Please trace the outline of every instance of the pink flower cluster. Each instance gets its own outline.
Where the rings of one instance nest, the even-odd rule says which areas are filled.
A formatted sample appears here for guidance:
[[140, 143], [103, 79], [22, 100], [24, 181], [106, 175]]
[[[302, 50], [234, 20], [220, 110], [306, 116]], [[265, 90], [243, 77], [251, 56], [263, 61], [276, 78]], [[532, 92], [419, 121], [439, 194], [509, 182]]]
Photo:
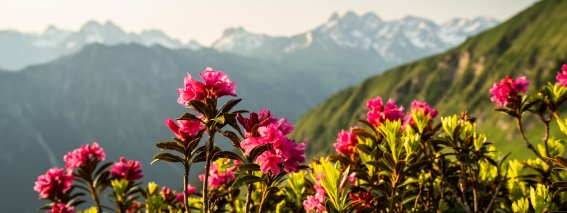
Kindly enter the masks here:
[[379, 126], [387, 120], [393, 121], [400, 120], [404, 118], [404, 107], [402, 106], [398, 107], [395, 102], [390, 98], [385, 106], [381, 97], [377, 97], [372, 99], [367, 102], [366, 107], [369, 110], [367, 114], [367, 118], [368, 122], [375, 126]]
[[509, 103], [509, 99], [518, 96], [519, 93], [526, 93], [529, 85], [529, 81], [523, 76], [519, 77], [514, 80], [509, 76], [507, 76], [499, 82], [501, 83], [494, 83], [493, 87], [488, 91], [492, 94], [491, 101], [496, 103], [498, 107], [506, 107]]
[[[228, 159], [220, 159], [212, 163], [209, 171], [208, 182], [209, 187], [214, 188], [212, 187], [217, 187], [221, 185], [223, 185], [229, 181], [235, 179], [235, 175], [233, 171], [237, 169], [237, 166], [230, 166], [226, 167], [229, 161]], [[200, 176], [199, 174], [199, 178], [202, 183], [205, 179], [205, 174], [201, 174]], [[238, 162], [234, 163], [238, 165]]]
[[37, 180], [35, 183], [34, 190], [39, 193], [39, 197], [44, 199], [63, 196], [62, 195], [70, 189], [72, 184], [73, 176], [62, 169], [58, 168], [53, 168], [48, 170], [45, 174], [38, 176]]
[[342, 131], [338, 133], [338, 136], [334, 145], [335, 150], [339, 153], [349, 156], [353, 154], [358, 143], [358, 139], [356, 134], [353, 130], [355, 129], [353, 128], [352, 127], [349, 131], [341, 130]]
[[412, 117], [411, 114], [412, 113], [414, 113], [418, 111], [423, 111], [424, 113], [424, 115], [428, 115], [430, 119], [432, 119], [437, 116], [438, 112], [437, 110], [431, 108], [427, 102], [425, 102], [414, 100], [411, 105], [411, 106], [410, 115], [409, 113], [406, 117], [406, 123], [413, 124], [415, 124], [415, 122]]
[[177, 90], [180, 95], [178, 99], [178, 103], [184, 105], [188, 105], [191, 100], [197, 100], [201, 101], [207, 99], [205, 98], [217, 99], [223, 96], [229, 95], [230, 96], [236, 96], [235, 90], [237, 85], [229, 79], [228, 75], [227, 75], [220, 71], [214, 72], [214, 69], [209, 67], [204, 70], [205, 71], [199, 75], [205, 82], [200, 82], [192, 78], [192, 76], [188, 73], [184, 80], [184, 87]]
[[242, 115], [238, 115], [238, 121], [245, 127], [246, 133], [246, 137], [240, 145], [244, 150], [247, 156], [254, 148], [271, 143], [272, 148], [262, 153], [257, 157], [256, 161], [260, 166], [261, 171], [266, 174], [270, 172], [275, 175], [279, 174], [282, 163], [286, 172], [297, 172], [299, 169], [299, 163], [305, 162], [305, 142], [299, 144], [295, 141], [288, 138], [288, 136], [294, 129], [293, 125], [287, 122], [287, 119], [283, 118], [278, 120], [272, 116], [268, 110], [263, 109], [258, 113], [251, 113], [249, 118], [242, 117]]
[[[194, 187], [190, 184], [188, 184], [187, 189], [187, 197], [191, 196], [192, 194], [196, 192], [196, 188]], [[177, 201], [182, 202], [183, 202], [184, 198], [183, 192], [176, 194], [175, 197]]]
[[113, 165], [110, 170], [111, 175], [115, 178], [120, 179], [125, 179], [129, 181], [132, 181], [140, 179], [143, 177], [142, 170], [140, 162], [131, 160], [127, 161], [126, 161], [124, 157], [120, 157], [120, 161], [113, 164]]
[[105, 154], [103, 148], [99, 147], [99, 145], [95, 142], [91, 145], [86, 144], [77, 149], [76, 149], [64, 156], [64, 160], [66, 164], [66, 170], [71, 171], [76, 168], [80, 167], [84, 165], [90, 161], [103, 161], [105, 158]]
[[161, 190], [161, 194], [163, 197], [163, 198], [167, 200], [168, 199], [174, 195], [173, 192], [174, 191], [170, 188], [163, 186]]
[[561, 86], [567, 87], [567, 64], [563, 64], [562, 67], [562, 71], [557, 73], [556, 77], [557, 83], [558, 84], [563, 85]]
[[304, 209], [308, 212], [323, 212], [326, 210], [324, 206], [325, 198], [325, 194], [326, 192], [324, 188], [321, 184], [321, 182], [320, 178], [324, 176], [321, 173], [316, 176], [315, 181], [314, 190], [315, 188], [316, 192], [314, 196], [308, 196], [306, 200], [305, 199], [303, 203], [304, 205]]
[[170, 118], [167, 118], [166, 123], [166, 127], [167, 125], [170, 129], [179, 139], [184, 140], [189, 140], [195, 136], [198, 132], [204, 128], [204, 124], [199, 121], [195, 120], [177, 120], [177, 122]]
[[47, 213], [75, 213], [74, 207], [70, 206], [66, 206], [68, 205], [64, 203], [54, 203], [52, 204], [52, 208], [49, 212], [48, 210]]

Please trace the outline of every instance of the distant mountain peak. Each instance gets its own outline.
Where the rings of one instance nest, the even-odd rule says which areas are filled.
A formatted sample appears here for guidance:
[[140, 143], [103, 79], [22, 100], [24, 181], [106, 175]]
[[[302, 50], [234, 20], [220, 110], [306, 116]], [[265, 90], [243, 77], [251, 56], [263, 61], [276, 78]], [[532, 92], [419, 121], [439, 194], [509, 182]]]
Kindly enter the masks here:
[[408, 53], [407, 50], [414, 49], [409, 51], [412, 55], [415, 50], [436, 53], [463, 42], [468, 37], [494, 26], [499, 23], [493, 19], [485, 17], [475, 18], [471, 20], [460, 18], [455, 19], [451, 22], [464, 22], [460, 25], [450, 24], [438, 24], [426, 18], [415, 16], [408, 16], [395, 20], [382, 20], [375, 12], [370, 12], [360, 15], [352, 11], [348, 11], [341, 15], [336, 12], [332, 13], [328, 20], [318, 27], [308, 32], [290, 37], [272, 37], [267, 35], [251, 33], [240, 27], [226, 29], [221, 37], [213, 43], [212, 48], [225, 52], [229, 52], [247, 56], [252, 56], [265, 57], [265, 49], [269, 49], [280, 55], [311, 46], [311, 41], [314, 40], [330, 42], [343, 47], [365, 50], [373, 50], [388, 61], [402, 62]]

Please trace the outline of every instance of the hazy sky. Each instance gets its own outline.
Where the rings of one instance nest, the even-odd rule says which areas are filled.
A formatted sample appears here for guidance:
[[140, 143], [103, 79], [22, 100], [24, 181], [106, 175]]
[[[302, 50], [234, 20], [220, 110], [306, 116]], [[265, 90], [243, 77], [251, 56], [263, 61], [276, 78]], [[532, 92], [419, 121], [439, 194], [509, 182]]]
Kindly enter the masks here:
[[387, 20], [396, 19], [409, 15], [425, 17], [439, 23], [454, 17], [490, 16], [500, 20], [504, 20], [533, 4], [536, 0], [91, 0], [90, 0], [0, 0], [0, 29], [14, 29], [27, 32], [41, 32], [49, 25], [54, 25], [62, 29], [77, 30], [88, 20], [106, 21], [110, 20], [127, 31], [139, 32], [144, 29], [154, 28], [162, 30], [167, 34], [184, 42], [193, 39], [206, 45], [221, 36], [223, 29], [241, 26], [252, 32], [274, 35], [291, 35], [304, 32], [317, 26], [328, 19], [333, 12], [337, 12], [341, 15], [350, 10], [360, 14], [372, 11]]

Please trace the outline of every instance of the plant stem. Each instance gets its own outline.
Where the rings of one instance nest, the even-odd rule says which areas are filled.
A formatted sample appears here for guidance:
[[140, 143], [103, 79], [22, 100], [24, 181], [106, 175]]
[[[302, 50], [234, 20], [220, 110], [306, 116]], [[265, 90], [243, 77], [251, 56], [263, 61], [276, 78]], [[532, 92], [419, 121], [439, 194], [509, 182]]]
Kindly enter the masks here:
[[210, 166], [212, 158], [211, 153], [213, 149], [215, 132], [215, 131], [211, 129], [214, 127], [209, 127], [208, 133], [209, 137], [206, 148], [206, 158], [205, 173], [203, 187], [202, 191], [203, 197], [203, 203], [204, 213], [208, 213], [209, 211], [209, 206], [208, 185], [208, 181]]
[[[492, 206], [494, 203], [494, 202], [498, 196], [498, 194], [502, 186], [505, 181], [506, 180], [501, 180], [497, 187], [495, 192], [492, 197], [487, 207], [484, 212], [484, 213], [488, 213], [492, 207]], [[506, 175], [507, 177], [507, 174]]]
[[248, 184], [247, 189], [248, 187], [246, 197], [245, 209], [245, 213], [249, 213], [250, 211], [250, 206], [252, 190], [252, 184]]
[[521, 115], [517, 115], [519, 116], [516, 116], [517, 123], [517, 127], [523, 140], [527, 147], [529, 149], [539, 158], [547, 162], [547, 161], [543, 159], [541, 155], [534, 147], [529, 141], [525, 135], [523, 128], [522, 122]]
[[477, 199], [478, 194], [476, 186], [476, 183], [473, 183], [473, 210], [474, 212], [478, 212], [478, 197]]
[[462, 198], [465, 209], [466, 212], [471, 213], [472, 213], [472, 212], [469, 205], [468, 206], [468, 202], [466, 198], [465, 191], [464, 183], [462, 181], [458, 181], [460, 182], [459, 184]]
[[[461, 198], [457, 195], [456, 191], [450, 183], [443, 171], [444, 167], [442, 166], [444, 165], [439, 165], [440, 169], [440, 174], [442, 178], [443, 182], [447, 183], [449, 191], [456, 199], [459, 204], [464, 208], [466, 212], [470, 213], [470, 208], [468, 208], [468, 204], [466, 204], [466, 200], [463, 198], [465, 197]], [[440, 161], [440, 164], [446, 159], [443, 159], [442, 157], [442, 161]]]
[[93, 184], [93, 181], [91, 180], [87, 180], [88, 184], [89, 190], [93, 199], [94, 200], [97, 211], [98, 212], [102, 212], [102, 208], [101, 207], [100, 202], [97, 191], [96, 190]]
[[546, 119], [542, 116], [544, 115], [540, 115], [540, 119], [541, 119], [545, 126], [545, 135], [543, 139], [543, 141], [545, 148], [545, 153], [547, 157], [551, 157], [550, 154], [548, 144], [550, 128], [549, 130], [549, 124], [551, 120], [552, 119]]
[[262, 213], [263, 212], [263, 208], [266, 195], [267, 188], [267, 186], [265, 190], [263, 190], [263, 191], [261, 200], [260, 205], [258, 209], [258, 213]]
[[186, 160], [185, 165], [184, 182], [183, 190], [184, 194], [184, 204], [185, 212], [188, 213], [190, 212], [190, 209], [188, 205], [188, 192], [187, 194], [188, 186], [188, 177], [190, 169], [190, 165], [188, 156], [186, 156], [185, 159]]

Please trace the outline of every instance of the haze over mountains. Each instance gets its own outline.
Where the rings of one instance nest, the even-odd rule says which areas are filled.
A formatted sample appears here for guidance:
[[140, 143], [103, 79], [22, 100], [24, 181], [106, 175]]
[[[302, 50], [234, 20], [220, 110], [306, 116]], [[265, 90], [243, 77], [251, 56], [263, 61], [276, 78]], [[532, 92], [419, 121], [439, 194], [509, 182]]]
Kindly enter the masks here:
[[[287, 38], [253, 34], [240, 29], [228, 30], [210, 49], [174, 40], [158, 32], [137, 34], [127, 33], [109, 22], [102, 24], [90, 22], [76, 33], [52, 29], [41, 35], [33, 35], [4, 31], [0, 32], [0, 68], [7, 70], [7, 62], [18, 62], [9, 65], [15, 67], [27, 67], [15, 72], [0, 71], [0, 167], [13, 174], [0, 176], [0, 188], [11, 197], [24, 197], [25, 205], [7, 200], [0, 200], [0, 207], [9, 212], [32, 212], [40, 202], [35, 199], [38, 195], [31, 190], [36, 177], [52, 166], [62, 166], [62, 156], [82, 144], [96, 141], [107, 150], [107, 160], [114, 161], [121, 155], [141, 161], [146, 178], [173, 187], [180, 188], [178, 177], [179, 169], [165, 164], [149, 165], [152, 155], [158, 150], [153, 146], [156, 142], [168, 140], [172, 135], [164, 125], [165, 118], [179, 116], [184, 108], [176, 103], [177, 96], [176, 89], [182, 85], [183, 78], [189, 70], [195, 76], [207, 66], [225, 71], [238, 86], [237, 93], [244, 100], [241, 107], [253, 110], [268, 108], [279, 117], [285, 116], [294, 121], [304, 112], [337, 91], [391, 67], [448, 49], [464, 40], [466, 36], [475, 34], [496, 24], [493, 20], [482, 18], [467, 20], [456, 19], [443, 27], [427, 20], [411, 17], [396, 21], [383, 21], [373, 14], [359, 15], [348, 13], [341, 17], [335, 15], [326, 23], [309, 32]], [[193, 175], [200, 173], [199, 169], [192, 169]]]

